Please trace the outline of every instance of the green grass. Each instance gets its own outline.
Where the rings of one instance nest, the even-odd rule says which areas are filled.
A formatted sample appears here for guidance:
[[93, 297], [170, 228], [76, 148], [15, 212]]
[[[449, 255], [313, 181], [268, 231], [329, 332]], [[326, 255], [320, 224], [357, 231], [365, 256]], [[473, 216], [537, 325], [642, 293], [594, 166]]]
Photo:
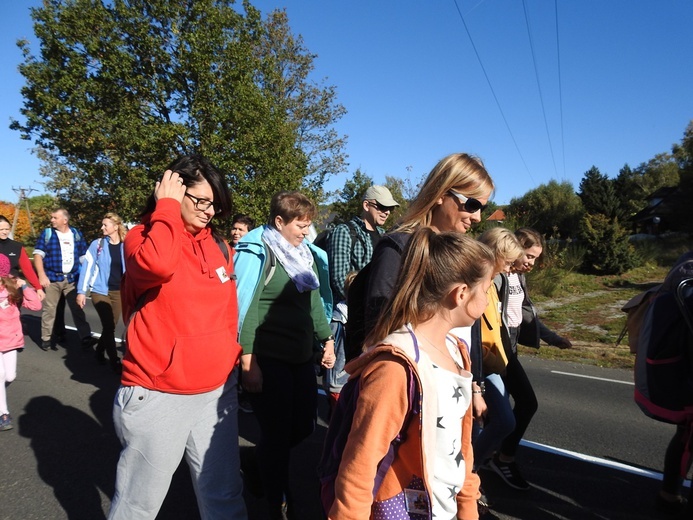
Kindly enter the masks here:
[[538, 350], [528, 347], [519, 346], [519, 352], [524, 355], [537, 357], [543, 359], [547, 359], [586, 364], [602, 367], [613, 368], [633, 369], [634, 361], [634, 355], [630, 353], [628, 347], [622, 345], [618, 347], [599, 347], [585, 348], [579, 345], [575, 345], [572, 349], [561, 350], [556, 348], [543, 346]]
[[616, 341], [625, 324], [626, 316], [620, 309], [629, 299], [663, 280], [674, 261], [692, 245], [689, 238], [676, 237], [667, 241], [658, 241], [638, 245], [637, 250], [643, 262], [640, 266], [621, 275], [596, 276], [582, 274], [550, 266], [532, 273], [528, 278], [529, 291], [543, 321], [547, 326], [561, 335], [569, 338], [573, 344], [573, 349], [562, 350], [544, 345], [538, 350], [520, 347], [521, 354], [544, 358], [578, 362], [608, 367], [633, 368], [634, 356], [629, 351], [626, 337], [618, 347]]

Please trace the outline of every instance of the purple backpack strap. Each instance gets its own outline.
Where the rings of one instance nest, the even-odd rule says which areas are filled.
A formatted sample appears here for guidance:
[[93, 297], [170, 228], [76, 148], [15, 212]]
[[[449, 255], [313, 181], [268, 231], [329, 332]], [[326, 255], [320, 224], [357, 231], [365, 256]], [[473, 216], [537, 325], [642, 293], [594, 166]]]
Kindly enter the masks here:
[[[373, 495], [375, 498], [387, 472], [391, 466], [394, 460], [398, 446], [406, 439], [406, 432], [410, 424], [412, 417], [419, 414], [421, 410], [420, 393], [416, 377], [410, 367], [408, 367], [407, 377], [408, 383], [408, 406], [403, 425], [399, 433], [391, 442], [388, 451], [379, 464], [374, 482]], [[407, 326], [413, 340], [415, 352], [415, 359], [418, 364], [420, 356], [419, 348], [417, 339], [410, 327]]]

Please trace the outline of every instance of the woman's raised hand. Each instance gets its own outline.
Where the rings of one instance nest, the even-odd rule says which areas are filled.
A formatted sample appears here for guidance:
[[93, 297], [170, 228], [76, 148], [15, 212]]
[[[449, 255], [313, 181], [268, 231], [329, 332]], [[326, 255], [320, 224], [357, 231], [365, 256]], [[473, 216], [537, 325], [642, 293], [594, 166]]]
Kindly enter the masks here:
[[183, 183], [183, 180], [178, 173], [170, 170], [166, 170], [163, 175], [160, 181], [157, 181], [154, 192], [155, 199], [159, 200], [163, 198], [172, 198], [177, 200], [182, 203], [186, 191], [186, 187]]

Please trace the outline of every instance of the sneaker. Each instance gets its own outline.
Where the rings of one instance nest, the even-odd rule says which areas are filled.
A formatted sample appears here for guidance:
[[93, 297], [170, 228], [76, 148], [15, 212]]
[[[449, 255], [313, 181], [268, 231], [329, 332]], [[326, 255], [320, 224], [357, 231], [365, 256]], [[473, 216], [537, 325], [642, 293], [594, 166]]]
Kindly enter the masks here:
[[491, 462], [490, 466], [503, 480], [506, 484], [515, 489], [525, 491], [530, 489], [530, 485], [522, 476], [516, 463], [512, 462], [508, 463], [500, 461], [496, 454]]
[[10, 414], [8, 413], [0, 415], [0, 431], [6, 431], [12, 429], [13, 427]]
[[45, 341], [46, 340], [42, 341], [40, 347], [43, 351], [47, 351], [52, 348], [51, 340]]
[[687, 504], [687, 500], [684, 498], [679, 496], [674, 500], [668, 500], [658, 494], [656, 499], [655, 506], [657, 510], [661, 512], [666, 514], [673, 515], [677, 514], [683, 511]]
[[489, 509], [492, 505], [492, 504], [489, 500], [482, 486], [480, 484], [479, 489], [480, 495], [481, 495], [479, 500], [482, 501]]
[[483, 499], [485, 498], [482, 494], [482, 498], [477, 499], [477, 510], [479, 518], [482, 518], [490, 512], [490, 508], [488, 503]]

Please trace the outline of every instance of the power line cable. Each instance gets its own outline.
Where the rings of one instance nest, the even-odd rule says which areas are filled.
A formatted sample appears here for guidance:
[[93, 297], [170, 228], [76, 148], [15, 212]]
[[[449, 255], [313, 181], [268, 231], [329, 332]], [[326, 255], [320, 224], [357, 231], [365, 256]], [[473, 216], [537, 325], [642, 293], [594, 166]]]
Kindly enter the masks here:
[[565, 147], [564, 136], [564, 123], [563, 112], [562, 89], [561, 62], [560, 57], [559, 33], [558, 12], [558, 0], [555, 0], [555, 14], [556, 36], [557, 57], [558, 71], [559, 95], [560, 130], [563, 165], [563, 178], [566, 179]]
[[501, 106], [497, 96], [478, 52], [459, 6], [457, 0], [453, 0], [456, 8], [465, 30], [468, 36], [473, 49], [487, 82], [500, 113], [513, 142], [518, 153], [532, 182], [535, 182], [533, 178], [516, 140]]
[[472, 12], [487, 0], [479, 0], [474, 6], [467, 11], [466, 15], [468, 15]]
[[540, 101], [547, 137], [555, 173], [558, 176], [555, 158], [550, 135], [543, 96], [543, 94], [539, 77], [535, 51], [534, 50], [533, 40], [530, 25], [528, 13], [527, 11], [526, 0], [523, 0], [523, 8], [528, 36], [531, 52], [534, 70]]

